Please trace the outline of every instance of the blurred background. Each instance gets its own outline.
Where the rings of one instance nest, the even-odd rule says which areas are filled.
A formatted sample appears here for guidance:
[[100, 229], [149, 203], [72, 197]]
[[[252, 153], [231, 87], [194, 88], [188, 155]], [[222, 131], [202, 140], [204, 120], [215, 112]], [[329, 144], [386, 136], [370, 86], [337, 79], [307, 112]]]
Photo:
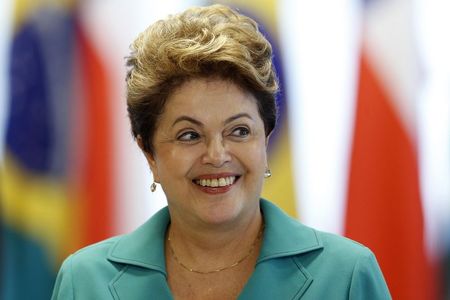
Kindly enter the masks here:
[[2, 0], [0, 11], [0, 299], [49, 299], [57, 271], [63, 259], [81, 247], [113, 235], [129, 232], [141, 224], [166, 203], [161, 190], [150, 193], [152, 178], [145, 160], [132, 138], [127, 118], [125, 92], [125, 59], [134, 38], [152, 22], [193, 5], [225, 3], [254, 18], [274, 47], [274, 59], [281, 82], [279, 124], [269, 146], [272, 177], [266, 181], [263, 194], [302, 222], [318, 229], [345, 235], [370, 247], [377, 257], [394, 299], [450, 299], [450, 2], [434, 0], [251, 0], [233, 1], [167, 0], [163, 1], [135, 0]]

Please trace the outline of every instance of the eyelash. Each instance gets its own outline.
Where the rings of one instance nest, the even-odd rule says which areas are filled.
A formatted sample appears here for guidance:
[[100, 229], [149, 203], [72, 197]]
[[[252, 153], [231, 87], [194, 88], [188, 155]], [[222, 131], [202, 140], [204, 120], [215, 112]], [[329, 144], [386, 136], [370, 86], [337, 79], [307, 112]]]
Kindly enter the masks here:
[[[177, 140], [185, 142], [188, 142], [197, 140], [200, 136], [201, 135], [194, 131], [188, 131], [184, 132], [177, 137]], [[194, 138], [185, 139], [186, 135], [187, 137], [188, 135], [195, 136]]]
[[[200, 138], [200, 134], [195, 131], [190, 130], [182, 133], [178, 135], [177, 140], [183, 142], [191, 142], [196, 141]], [[235, 128], [231, 131], [230, 136], [238, 138], [244, 138], [250, 135], [250, 129], [244, 126], [240, 126]], [[243, 130], [246, 133], [242, 134]]]
[[[241, 126], [234, 128], [231, 133], [232, 136], [243, 138], [241, 137], [247, 137], [250, 133], [250, 129], [246, 127], [242, 126]], [[243, 130], [244, 132], [245, 130], [245, 135], [239, 134], [235, 134], [237, 135], [233, 134], [237, 131], [240, 131], [241, 134]]]

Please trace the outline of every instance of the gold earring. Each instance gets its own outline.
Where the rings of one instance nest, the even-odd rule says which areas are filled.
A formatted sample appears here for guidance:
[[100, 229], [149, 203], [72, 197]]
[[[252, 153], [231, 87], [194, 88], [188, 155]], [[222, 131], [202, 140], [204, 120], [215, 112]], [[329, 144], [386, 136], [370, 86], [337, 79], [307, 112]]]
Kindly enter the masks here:
[[155, 192], [155, 191], [157, 187], [156, 183], [154, 181], [151, 185], [150, 190], [151, 188], [151, 192]]
[[267, 168], [264, 174], [264, 178], [268, 178], [272, 176], [271, 172], [269, 168]]

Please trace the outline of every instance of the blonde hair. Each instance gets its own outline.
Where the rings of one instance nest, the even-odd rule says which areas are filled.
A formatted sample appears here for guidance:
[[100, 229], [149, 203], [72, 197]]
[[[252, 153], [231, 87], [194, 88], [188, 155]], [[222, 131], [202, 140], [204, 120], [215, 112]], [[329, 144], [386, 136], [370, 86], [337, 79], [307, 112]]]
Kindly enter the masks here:
[[259, 112], [264, 122], [267, 136], [273, 129], [276, 121], [276, 110], [275, 97], [278, 90], [278, 84], [272, 60], [272, 47], [265, 37], [261, 34], [255, 21], [223, 5], [211, 5], [213, 6], [191, 8], [181, 13], [156, 22], [139, 35], [131, 46], [131, 54], [127, 59], [128, 72], [127, 77], [127, 102], [133, 135], [142, 138], [144, 150], [153, 152], [152, 141], [158, 118], [163, 111], [165, 103], [171, 92], [189, 79], [214, 76], [231, 81], [253, 94], [257, 100]]

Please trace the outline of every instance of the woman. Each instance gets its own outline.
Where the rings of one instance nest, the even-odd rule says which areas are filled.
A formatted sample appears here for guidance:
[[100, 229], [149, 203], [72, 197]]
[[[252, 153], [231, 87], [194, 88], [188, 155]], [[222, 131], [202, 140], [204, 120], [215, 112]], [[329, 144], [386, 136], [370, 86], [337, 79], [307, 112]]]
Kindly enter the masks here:
[[154, 177], [153, 192], [159, 183], [167, 197], [168, 205], [132, 233], [104, 241], [76, 252], [64, 262], [56, 282], [53, 299], [326, 299], [389, 299], [390, 295], [373, 254], [365, 247], [347, 239], [311, 229], [290, 218], [270, 202], [260, 199], [264, 178], [270, 176], [267, 161], [266, 147], [276, 120], [275, 96], [278, 86], [271, 58], [271, 46], [258, 30], [254, 21], [224, 6], [214, 6], [191, 9], [156, 23], [140, 35], [132, 46], [132, 53], [128, 60], [127, 99], [133, 134], [146, 157]]

